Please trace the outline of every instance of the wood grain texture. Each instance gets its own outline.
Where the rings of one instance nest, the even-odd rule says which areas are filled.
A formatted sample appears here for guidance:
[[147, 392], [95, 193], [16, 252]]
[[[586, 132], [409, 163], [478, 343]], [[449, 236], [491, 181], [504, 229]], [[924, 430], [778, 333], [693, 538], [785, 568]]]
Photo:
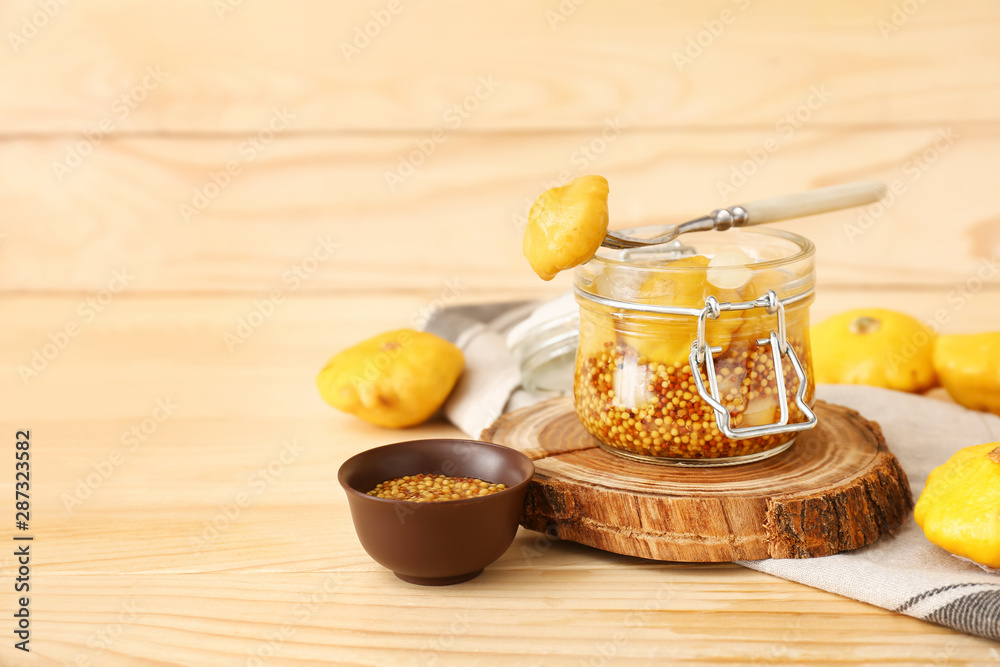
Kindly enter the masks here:
[[[720, 204], [863, 178], [901, 180], [903, 193], [859, 235], [847, 235], [858, 215], [838, 214], [787, 225], [820, 243], [817, 319], [855, 305], [894, 307], [957, 332], [1000, 328], [1000, 295], [990, 261], [1000, 247], [1000, 217], [992, 197], [1000, 99], [1000, 12], [992, 0], [925, 3], [895, 18], [900, 0], [822, 4], [787, 0], [656, 3], [648, 1], [463, 3], [456, 0], [399, 0], [401, 9], [349, 63], [342, 49], [390, 0], [254, 2], [235, 0], [179, 0], [172, 2], [11, 0], [0, 7], [0, 285], [0, 434], [30, 427], [35, 441], [32, 498], [32, 654], [0, 641], [1, 665], [463, 665], [832, 664], [995, 663], [997, 644], [732, 565], [677, 565], [612, 554], [522, 530], [506, 555], [467, 586], [431, 591], [407, 586], [370, 560], [357, 542], [335, 475], [339, 463], [358, 451], [404, 438], [459, 435], [440, 419], [404, 432], [386, 431], [334, 412], [317, 397], [312, 378], [329, 356], [368, 335], [421, 322], [432, 309], [450, 304], [553, 296], [568, 287], [568, 275], [542, 285], [520, 257], [520, 233], [530, 201], [553, 182], [591, 171], [610, 177], [615, 227], [688, 219]], [[692, 63], [679, 68], [674, 56], [704, 34], [725, 9], [735, 16]], [[0, 575], [9, 582], [16, 564], [10, 549], [0, 552]], [[423, 162], [392, 189], [385, 174]], [[9, 585], [0, 597], [0, 613], [11, 613], [15, 602]], [[44, 351], [37, 377], [20, 375]], [[742, 170], [755, 172], [726, 196]], [[186, 221], [181, 204], [198, 206]]]
[[[908, 664], [986, 662], [995, 643], [953, 633], [940, 627], [732, 565], [668, 565], [603, 553], [568, 543], [555, 543], [524, 568], [521, 552], [534, 546], [526, 530], [503, 559], [469, 584], [433, 591], [405, 584], [385, 570], [367, 567], [291, 573], [50, 575], [40, 579], [33, 612], [39, 641], [30, 656], [17, 655], [6, 641], [0, 647], [0, 662], [13, 667], [77, 664], [105, 667], [148, 665], [248, 666], [363, 665], [569, 666], [612, 661], [616, 665], [754, 663], [788, 665], [828, 665], [832, 661], [904, 665]], [[864, 640], [877, 627], [878, 643]]]
[[[158, 664], [244, 665], [274, 649], [264, 664], [413, 665], [436, 659], [436, 665], [580, 665], [614, 651], [614, 664], [753, 662], [822, 665], [833, 660], [901, 664], [990, 660], [995, 644], [736, 566], [677, 565], [612, 554], [522, 529], [507, 554], [471, 584], [433, 593], [406, 585], [369, 559], [357, 541], [335, 474], [340, 462], [364, 449], [403, 439], [459, 436], [457, 429], [439, 420], [401, 432], [382, 430], [331, 410], [318, 397], [311, 381], [329, 355], [371, 334], [399, 326], [438, 297], [434, 289], [397, 294], [311, 295], [294, 293], [232, 353], [222, 339], [252, 307], [257, 294], [178, 297], [122, 294], [25, 386], [15, 370], [71, 320], [85, 295], [0, 296], [0, 390], [7, 399], [0, 417], [0, 433], [30, 427], [39, 449], [33, 467], [39, 476], [32, 501], [36, 554], [33, 570], [34, 651], [29, 660], [0, 642], [0, 663], [7, 665], [65, 665], [82, 654], [92, 667]], [[945, 293], [914, 294], [859, 290], [820, 293], [814, 308], [822, 316], [857, 303], [888, 303], [918, 314]], [[989, 326], [1000, 309], [1000, 295], [982, 292], [947, 325], [971, 329]], [[121, 439], [150, 417], [158, 399], [169, 399], [179, 407], [132, 451]], [[70, 511], [63, 502], [116, 451], [125, 458]], [[528, 297], [535, 291], [465, 294], [467, 300]], [[292, 461], [281, 465], [282, 443], [293, 438], [302, 448]], [[15, 565], [12, 549], [0, 554], [0, 576], [9, 579]], [[251, 497], [235, 514], [232, 505], [242, 491]], [[13, 609], [12, 592], [0, 596], [1, 609]], [[259, 471], [277, 461], [263, 488]], [[127, 621], [134, 601], [138, 606], [135, 622]], [[12, 492], [9, 477], [0, 489]]]
[[[79, 132], [110, 114], [118, 132], [254, 132], [276, 105], [298, 108], [300, 128], [311, 131], [445, 127], [449, 108], [475, 94], [481, 76], [494, 79], [498, 86], [461, 124], [467, 130], [601, 127], [606, 118], [621, 115], [634, 126], [687, 128], [752, 125], [769, 128], [807, 101], [811, 87], [824, 87], [836, 101], [823, 110], [822, 122], [854, 125], [992, 121], [1000, 104], [1000, 51], [996, 46], [997, 12], [990, 0], [920, 3], [904, 14], [894, 0], [839, 3], [836, 8], [791, 2], [652, 3], [645, 0], [575, 3], [518, 1], [479, 7], [474, 11], [458, 0], [394, 3], [399, 12], [389, 16], [389, 0], [321, 3], [299, 0], [283, 3], [280, 12], [264, 2], [181, 0], [168, 5], [109, 0], [62, 4], [24, 44], [10, 40], [40, 8], [33, 0], [3, 3], [4, 48], [0, 52], [0, 87], [19, 93], [4, 102], [6, 132]], [[114, 100], [141, 83], [147, 67], [160, 68], [167, 78], [121, 119], [112, 111]], [[359, 53], [345, 54], [344, 44], [362, 44]], [[382, 15], [383, 28], [373, 22], [373, 13]]]
[[[703, 215], [716, 206], [860, 179], [879, 179], [903, 188], [887, 207], [831, 213], [776, 225], [807, 236], [817, 244], [820, 287], [846, 285], [959, 287], [970, 281], [998, 290], [995, 256], [1000, 252], [1000, 228], [991, 165], [1000, 148], [1000, 130], [954, 124], [951, 140], [932, 128], [887, 131], [801, 130], [790, 137], [743, 186], [724, 199], [717, 191], [774, 133], [769, 131], [654, 133], [626, 129], [589, 162], [578, 151], [601, 135], [587, 132], [460, 135], [451, 137], [393, 192], [383, 177], [415, 150], [414, 136], [304, 137], [279, 134], [251, 160], [240, 154], [241, 139], [107, 139], [60, 183], [53, 173], [53, 161], [62, 161], [74, 141], [62, 138], [0, 142], [0, 203], [5, 213], [0, 284], [14, 290], [97, 290], [105, 288], [114, 270], [126, 268], [135, 276], [129, 291], [218, 291], [429, 289], [451, 299], [466, 290], [545, 289], [521, 255], [523, 227], [530, 204], [549, 185], [589, 171], [606, 175], [611, 183], [610, 214], [615, 229], [684, 220]], [[225, 179], [230, 160], [240, 169], [222, 189], [212, 179]], [[553, 282], [564, 290], [571, 283], [568, 271]], [[338, 246], [327, 253], [324, 241]]]
[[682, 468], [637, 462], [607, 452], [581, 427], [570, 398], [559, 398], [506, 414], [484, 431], [481, 438], [523, 451], [535, 461], [536, 473], [528, 491], [522, 525], [533, 530], [621, 554], [668, 561], [713, 562], [770, 558], [811, 558], [859, 548], [896, 529], [913, 508], [907, 477], [887, 447], [878, 426], [851, 410], [819, 401], [815, 406], [820, 422], [814, 429], [799, 434], [792, 448], [762, 461], [720, 468]]

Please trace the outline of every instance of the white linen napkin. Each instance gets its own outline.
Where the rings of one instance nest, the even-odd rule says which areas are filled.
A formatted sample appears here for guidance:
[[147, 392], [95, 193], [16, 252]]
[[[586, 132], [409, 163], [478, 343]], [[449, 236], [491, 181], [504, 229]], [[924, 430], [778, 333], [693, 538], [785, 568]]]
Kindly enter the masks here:
[[[911, 516], [895, 533], [857, 550], [820, 558], [738, 561], [741, 565], [975, 635], [1000, 641], [1000, 575], [969, 561], [959, 559], [929, 542]], [[426, 329], [459, 344], [466, 356], [466, 370], [444, 409], [449, 419], [474, 439], [503, 412], [551, 397], [522, 390], [518, 364], [506, 345], [505, 333], [534, 310], [548, 305], [522, 302], [446, 308], [432, 315]], [[817, 387], [817, 398], [854, 409], [867, 418], [880, 423], [890, 450], [897, 456], [909, 479], [915, 500], [919, 495], [931, 470], [960, 448], [1000, 440], [1000, 418], [941, 401], [910, 394], [864, 386], [822, 385]]]

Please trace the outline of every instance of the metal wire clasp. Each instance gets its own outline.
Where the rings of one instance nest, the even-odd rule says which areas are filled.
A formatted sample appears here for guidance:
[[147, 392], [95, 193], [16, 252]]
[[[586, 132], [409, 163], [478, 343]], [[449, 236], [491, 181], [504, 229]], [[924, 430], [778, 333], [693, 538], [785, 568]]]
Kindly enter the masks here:
[[[804, 370], [794, 350], [787, 342], [786, 334], [784, 306], [774, 291], [770, 291], [753, 301], [720, 304], [714, 296], [707, 297], [705, 305], [698, 317], [697, 339], [692, 345], [689, 359], [693, 378], [699, 394], [714, 410], [718, 427], [730, 440], [806, 430], [816, 426], [817, 417], [805, 401], [808, 381]], [[770, 332], [768, 337], [756, 340], [757, 345], [769, 345], [771, 349], [780, 410], [780, 419], [777, 423], [739, 428], [731, 427], [729, 411], [721, 402], [713, 355], [721, 352], [722, 348], [709, 346], [706, 340], [706, 319], [717, 319], [723, 311], [739, 311], [765, 307], [768, 313], [777, 316], [777, 330]], [[782, 361], [787, 355], [798, 378], [798, 389], [795, 396], [795, 404], [807, 419], [800, 423], [789, 424], [787, 393]], [[708, 390], [704, 385], [700, 371], [703, 363], [709, 383]]]

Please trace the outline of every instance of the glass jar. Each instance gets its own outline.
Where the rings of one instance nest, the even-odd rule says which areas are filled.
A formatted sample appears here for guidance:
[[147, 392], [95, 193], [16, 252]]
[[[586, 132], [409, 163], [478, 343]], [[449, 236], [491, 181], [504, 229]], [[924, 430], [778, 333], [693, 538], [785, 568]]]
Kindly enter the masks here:
[[779, 453], [791, 445], [797, 432], [815, 426], [813, 373], [809, 341], [809, 307], [815, 297], [814, 245], [803, 237], [770, 227], [687, 234], [673, 244], [620, 251], [601, 248], [597, 256], [575, 270], [575, 294], [580, 307], [580, 337], [574, 373], [574, 404], [583, 425], [606, 450], [645, 461], [682, 465], [726, 465], [757, 460]]

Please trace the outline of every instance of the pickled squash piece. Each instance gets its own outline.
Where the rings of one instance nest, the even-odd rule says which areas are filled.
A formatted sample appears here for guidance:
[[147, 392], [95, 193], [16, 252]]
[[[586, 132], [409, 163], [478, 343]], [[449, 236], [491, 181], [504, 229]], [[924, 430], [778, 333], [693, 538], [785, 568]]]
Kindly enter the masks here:
[[[706, 270], [709, 266], [710, 259], [703, 255], [695, 255], [670, 262], [666, 266], [677, 271], [655, 273], [639, 287], [638, 302], [656, 305], [703, 308], [707, 295], [714, 295], [721, 302], [740, 300], [738, 290], [720, 288], [708, 282]], [[623, 334], [622, 340], [651, 362], [666, 364], [687, 362], [697, 331], [697, 318], [683, 316], [667, 316], [663, 321], [643, 326], [643, 336]], [[722, 353], [727, 350], [733, 334], [740, 326], [743, 320], [743, 313], [736, 311], [723, 311], [718, 319], [707, 319], [706, 324], [706, 340], [712, 346], [722, 347]], [[694, 269], [690, 271], [682, 271], [686, 268]]]
[[608, 228], [608, 212], [607, 203], [609, 188], [606, 178], [591, 175], [575, 178], [564, 186], [553, 188], [542, 193], [531, 208], [523, 242], [523, 253], [536, 273], [544, 280], [550, 280], [561, 271], [582, 264], [594, 256], [604, 239]]

